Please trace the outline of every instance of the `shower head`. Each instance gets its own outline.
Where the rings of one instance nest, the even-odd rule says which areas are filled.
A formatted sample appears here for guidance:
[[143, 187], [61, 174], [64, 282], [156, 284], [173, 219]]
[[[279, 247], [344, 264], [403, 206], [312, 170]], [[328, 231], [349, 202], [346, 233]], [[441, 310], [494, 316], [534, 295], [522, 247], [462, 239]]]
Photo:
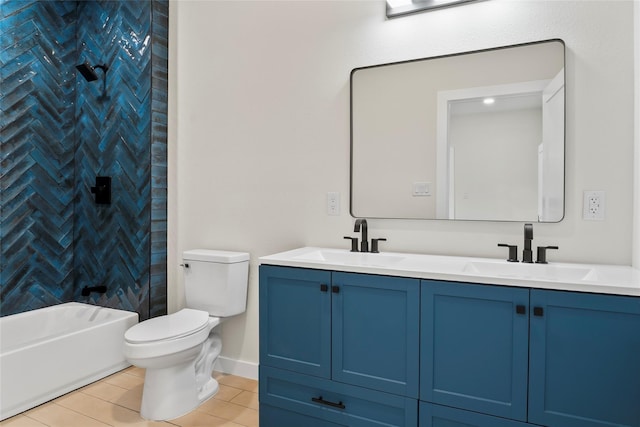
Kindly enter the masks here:
[[76, 68], [88, 82], [94, 81], [98, 79], [98, 76], [95, 70], [97, 68], [101, 68], [105, 74], [109, 68], [106, 64], [100, 65], [91, 66], [88, 62], [84, 62], [84, 63], [76, 66]]

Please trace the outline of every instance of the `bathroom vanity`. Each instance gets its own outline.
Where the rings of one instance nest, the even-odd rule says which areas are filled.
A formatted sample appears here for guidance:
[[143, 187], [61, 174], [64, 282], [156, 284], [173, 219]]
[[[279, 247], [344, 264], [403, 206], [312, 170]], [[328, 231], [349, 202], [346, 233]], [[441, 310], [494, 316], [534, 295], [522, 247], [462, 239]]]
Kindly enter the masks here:
[[343, 249], [303, 248], [260, 258], [260, 427], [321, 426], [520, 427], [535, 425], [553, 427], [640, 426], [640, 272], [629, 267], [573, 264], [517, 264], [499, 260], [392, 253], [353, 253]]

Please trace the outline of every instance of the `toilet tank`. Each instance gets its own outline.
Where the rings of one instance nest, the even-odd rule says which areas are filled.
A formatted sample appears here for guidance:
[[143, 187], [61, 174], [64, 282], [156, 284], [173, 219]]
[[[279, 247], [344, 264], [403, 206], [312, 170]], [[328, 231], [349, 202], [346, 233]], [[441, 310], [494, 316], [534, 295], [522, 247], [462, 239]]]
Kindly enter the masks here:
[[247, 289], [248, 285], [249, 253], [217, 250], [197, 249], [183, 252], [185, 297], [186, 297], [186, 307], [206, 311], [217, 317], [226, 317], [240, 314], [246, 310]]

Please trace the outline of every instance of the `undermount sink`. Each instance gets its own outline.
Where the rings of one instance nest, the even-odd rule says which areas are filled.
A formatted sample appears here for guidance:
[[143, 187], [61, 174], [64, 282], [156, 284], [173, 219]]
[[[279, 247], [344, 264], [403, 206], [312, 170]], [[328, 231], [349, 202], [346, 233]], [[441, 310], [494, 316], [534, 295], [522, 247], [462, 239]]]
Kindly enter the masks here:
[[384, 267], [393, 265], [402, 261], [405, 257], [401, 256], [376, 253], [348, 252], [341, 250], [319, 249], [318, 250], [293, 257], [295, 259], [303, 261], [310, 261], [327, 262], [341, 264]]
[[555, 281], [576, 281], [587, 280], [594, 270], [590, 268], [572, 267], [559, 265], [539, 264], [486, 262], [480, 261], [474, 261], [466, 264], [463, 271], [465, 273], [475, 274], [498, 277], [509, 277], [526, 279], [550, 280]]

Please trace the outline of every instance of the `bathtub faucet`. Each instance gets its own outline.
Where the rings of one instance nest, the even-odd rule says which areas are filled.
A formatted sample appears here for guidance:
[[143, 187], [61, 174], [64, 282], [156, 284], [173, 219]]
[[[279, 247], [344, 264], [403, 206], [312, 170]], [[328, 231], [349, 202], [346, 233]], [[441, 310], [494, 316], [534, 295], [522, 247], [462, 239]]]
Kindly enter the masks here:
[[84, 296], [89, 296], [91, 292], [104, 293], [106, 293], [107, 288], [103, 285], [98, 285], [100, 286], [89, 287], [85, 286], [82, 288], [81, 295]]

